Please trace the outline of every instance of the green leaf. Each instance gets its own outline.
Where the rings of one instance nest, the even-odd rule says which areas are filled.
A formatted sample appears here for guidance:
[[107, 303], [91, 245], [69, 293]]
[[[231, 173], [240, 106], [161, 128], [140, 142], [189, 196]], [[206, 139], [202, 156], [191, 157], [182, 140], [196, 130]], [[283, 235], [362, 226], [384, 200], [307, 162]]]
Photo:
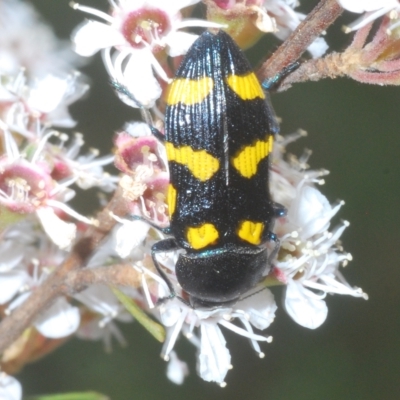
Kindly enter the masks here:
[[60, 394], [42, 395], [24, 398], [24, 400], [109, 400], [109, 396], [94, 392], [90, 391], [88, 392], [83, 392], [77, 393], [79, 392]]
[[7, 227], [18, 222], [19, 221], [24, 218], [26, 218], [26, 214], [18, 213], [13, 212], [6, 208], [7, 207], [0, 206], [0, 233], [4, 231]]
[[147, 330], [160, 342], [164, 342], [166, 334], [165, 333], [165, 329], [159, 324], [150, 318], [131, 298], [115, 287], [111, 287], [111, 289], [115, 295], [119, 300], [137, 321]]

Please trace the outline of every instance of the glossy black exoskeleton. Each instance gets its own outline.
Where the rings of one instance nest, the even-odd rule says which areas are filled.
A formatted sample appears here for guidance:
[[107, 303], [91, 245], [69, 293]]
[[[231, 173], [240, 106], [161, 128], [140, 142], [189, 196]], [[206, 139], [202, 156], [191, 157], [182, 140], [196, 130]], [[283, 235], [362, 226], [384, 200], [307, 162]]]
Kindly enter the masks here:
[[179, 284], [188, 295], [193, 306], [218, 306], [234, 302], [250, 289], [257, 285], [270, 268], [270, 255], [266, 244], [271, 241], [279, 242], [271, 231], [275, 218], [284, 214], [284, 209], [271, 200], [269, 189], [269, 166], [274, 136], [278, 131], [274, 113], [257, 79], [244, 55], [228, 34], [220, 30], [217, 34], [205, 32], [195, 42], [186, 55], [169, 89], [165, 119], [165, 137], [153, 128], [153, 132], [166, 146], [170, 178], [167, 200], [171, 225], [163, 231], [171, 236], [156, 243], [152, 248], [153, 260], [160, 274], [166, 281], [171, 291], [171, 297], [175, 296], [175, 290], [156, 258], [157, 253], [184, 249], [176, 263], [176, 274]]

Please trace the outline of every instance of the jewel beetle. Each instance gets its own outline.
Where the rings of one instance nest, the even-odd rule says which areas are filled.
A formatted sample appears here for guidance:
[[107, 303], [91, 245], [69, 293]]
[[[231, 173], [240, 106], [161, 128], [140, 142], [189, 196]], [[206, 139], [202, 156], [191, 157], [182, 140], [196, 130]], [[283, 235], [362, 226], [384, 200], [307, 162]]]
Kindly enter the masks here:
[[275, 218], [284, 215], [285, 209], [271, 200], [269, 189], [269, 166], [274, 137], [278, 130], [275, 115], [263, 90], [249, 63], [237, 45], [228, 34], [221, 30], [216, 34], [206, 31], [194, 43], [185, 56], [167, 93], [164, 135], [152, 128], [153, 133], [165, 143], [170, 179], [167, 196], [170, 219], [170, 226], [162, 230], [169, 236], [152, 246], [152, 257], [157, 270], [167, 283], [171, 292], [171, 297], [175, 297], [175, 289], [167, 277], [157, 259], [157, 253], [182, 249], [175, 267], [177, 279], [184, 292], [189, 295], [190, 303], [193, 307], [202, 306], [214, 307], [235, 302], [250, 289], [257, 285], [270, 268], [270, 256], [267, 242], [275, 241], [277, 251], [278, 241], [271, 231]]

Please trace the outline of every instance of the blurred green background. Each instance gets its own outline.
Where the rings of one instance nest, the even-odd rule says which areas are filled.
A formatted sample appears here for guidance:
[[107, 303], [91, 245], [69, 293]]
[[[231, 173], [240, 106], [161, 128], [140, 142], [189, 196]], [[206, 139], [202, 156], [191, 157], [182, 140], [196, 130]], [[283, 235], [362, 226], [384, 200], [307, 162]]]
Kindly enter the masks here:
[[[280, 308], [268, 333], [274, 336], [273, 343], [262, 347], [267, 358], [259, 360], [244, 338], [225, 332], [235, 368], [227, 375], [227, 387], [223, 389], [214, 384], [204, 382], [195, 374], [195, 350], [184, 340], [180, 341], [177, 348], [181, 357], [189, 362], [191, 374], [182, 386], [174, 386], [165, 376], [166, 365], [159, 357], [161, 346], [136, 323], [121, 327], [130, 345], [122, 349], [117, 343], [112, 354], [105, 354], [101, 343], [72, 340], [48, 357], [25, 368], [18, 378], [22, 381], [25, 394], [94, 390], [107, 394], [112, 400], [139, 399], [198, 399], [337, 400], [353, 400], [400, 399], [400, 289], [400, 228], [400, 159], [400, 89], [363, 85], [348, 79], [338, 79], [297, 85], [285, 93], [273, 95], [273, 102], [278, 115], [283, 119], [281, 133], [290, 133], [301, 127], [309, 132], [308, 137], [299, 141], [289, 149], [299, 155], [306, 146], [314, 151], [310, 161], [312, 169], [325, 168], [331, 171], [322, 190], [332, 202], [340, 198], [346, 201], [339, 217], [352, 223], [343, 236], [344, 247], [355, 258], [343, 272], [351, 285], [362, 287], [370, 296], [369, 301], [341, 296], [328, 296], [329, 315], [325, 325], [314, 331], [297, 326]], [[89, 146], [98, 147], [105, 153], [112, 147], [112, 133], [134, 117], [133, 111], [117, 100], [107, 82], [107, 78], [98, 55], [83, 70], [93, 80], [90, 96], [72, 107], [72, 113], [79, 122], [77, 130], [84, 133]], [[85, 16], [69, 8], [67, 0], [31, 0], [45, 19], [53, 26], [58, 37], [68, 38], [72, 30]], [[327, 40], [339, 51], [350, 39], [339, 28], [356, 16], [346, 14], [328, 33]], [[250, 57], [271, 52], [278, 42], [268, 36], [251, 52]], [[83, 4], [106, 8], [106, 0], [85, 0]], [[309, 10], [315, 1], [308, 1], [304, 10]], [[279, 303], [281, 295], [278, 289], [275, 293]]]

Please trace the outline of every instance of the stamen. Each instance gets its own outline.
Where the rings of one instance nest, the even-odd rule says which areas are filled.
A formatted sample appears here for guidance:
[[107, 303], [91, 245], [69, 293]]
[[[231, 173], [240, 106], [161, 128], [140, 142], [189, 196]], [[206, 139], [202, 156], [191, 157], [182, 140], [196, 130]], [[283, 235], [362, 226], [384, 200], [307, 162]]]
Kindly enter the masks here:
[[37, 160], [40, 154], [44, 148], [51, 136], [59, 136], [59, 132], [57, 131], [50, 131], [42, 137], [38, 144], [38, 145], [32, 157], [31, 161], [33, 164], [36, 163]]
[[238, 334], [248, 338], [252, 340], [261, 341], [267, 341], [267, 343], [270, 339], [266, 337], [255, 334], [254, 333], [250, 334], [250, 332], [238, 327], [235, 325], [229, 322], [222, 319], [217, 322], [234, 332]]
[[161, 356], [165, 361], [169, 361], [169, 354], [172, 350], [174, 346], [178, 336], [182, 328], [182, 326], [187, 315], [189, 311], [188, 309], [183, 309], [175, 325], [172, 330], [171, 335], [167, 340], [165, 349], [162, 350]]
[[91, 8], [92, 7], [83, 6], [78, 3], [72, 1], [68, 4], [75, 10], [78, 10], [83, 12], [97, 16], [102, 19], [112, 24], [114, 22], [114, 18], [111, 16], [97, 9]]
[[97, 220], [90, 218], [88, 218], [80, 214], [68, 206], [66, 204], [56, 200], [52, 199], [48, 199], [47, 201], [47, 205], [54, 208], [57, 208], [63, 211], [67, 214], [79, 221], [83, 222], [89, 225], [93, 225], [96, 226]]
[[142, 286], [145, 296], [147, 302], [150, 309], [152, 309], [155, 307], [154, 303], [151, 298], [150, 292], [143, 272], [141, 274], [141, 282]]
[[365, 26], [369, 23], [380, 17], [393, 9], [393, 6], [387, 6], [382, 8], [375, 11], [370, 12], [366, 12], [363, 16], [359, 18], [352, 23], [347, 26], [343, 27], [344, 33], [348, 33], [352, 31], [357, 30]]

